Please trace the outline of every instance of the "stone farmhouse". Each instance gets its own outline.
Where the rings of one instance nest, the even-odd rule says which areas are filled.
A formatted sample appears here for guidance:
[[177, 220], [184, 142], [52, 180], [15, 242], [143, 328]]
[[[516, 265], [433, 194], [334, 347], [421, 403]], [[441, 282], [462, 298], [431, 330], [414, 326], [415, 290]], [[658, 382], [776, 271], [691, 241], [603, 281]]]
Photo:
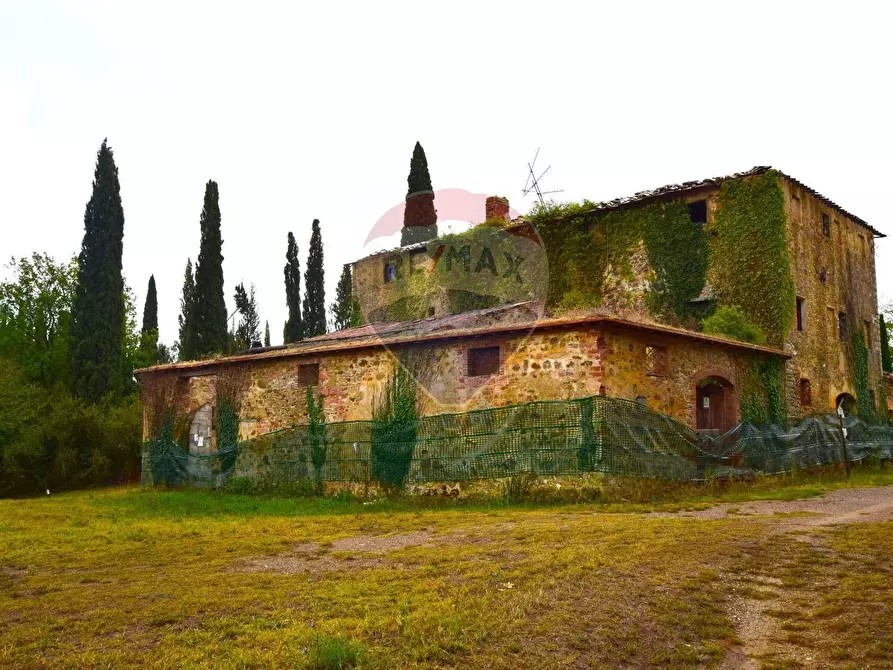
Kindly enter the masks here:
[[[833, 410], [841, 402], [851, 411], [886, 411], [886, 391], [881, 370], [874, 245], [882, 233], [798, 180], [766, 166], [733, 175], [667, 186], [610, 202], [559, 208], [509, 221], [507, 200], [488, 198], [485, 223], [465, 232], [370, 256], [352, 263], [354, 293], [366, 325], [280, 346], [263, 348], [230, 357], [157, 366], [136, 372], [145, 390], [167, 383], [168, 398], [189, 421], [193, 451], [213, 451], [220, 381], [238, 378], [239, 435], [242, 439], [307, 421], [306, 387], [321, 395], [327, 422], [371, 419], [374, 400], [398, 359], [410, 367], [424, 389], [425, 413], [444, 413], [548, 399], [569, 399], [599, 394], [634, 399], [703, 431], [725, 431], [743, 418], [779, 419]], [[724, 333], [720, 314], [739, 316], [755, 335], [743, 336], [730, 326]]]

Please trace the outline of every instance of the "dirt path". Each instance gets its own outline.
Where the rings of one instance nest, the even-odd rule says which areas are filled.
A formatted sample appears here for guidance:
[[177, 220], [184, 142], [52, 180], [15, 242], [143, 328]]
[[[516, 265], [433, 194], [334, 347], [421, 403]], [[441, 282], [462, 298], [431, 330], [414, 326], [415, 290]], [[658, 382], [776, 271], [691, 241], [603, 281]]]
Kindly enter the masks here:
[[[738, 504], [722, 504], [705, 510], [657, 515], [663, 517], [685, 517], [705, 519], [722, 519], [730, 515], [752, 517], [762, 523], [769, 522], [768, 531], [772, 534], [791, 534], [791, 538], [821, 547], [824, 541], [823, 528], [835, 525], [893, 520], [893, 487], [841, 489], [814, 499], [788, 501], [757, 501]], [[773, 638], [778, 628], [778, 620], [765, 612], [770, 606], [777, 607], [787, 600], [786, 594], [776, 589], [777, 585], [763, 577], [760, 587], [775, 598], [774, 604], [764, 598], [756, 598], [734, 594], [729, 597], [728, 612], [743, 645], [730, 649], [719, 670], [757, 670], [760, 666], [759, 658], [774, 649]], [[798, 660], [805, 667], [816, 667], [809, 657]], [[757, 580], [756, 575], [749, 575], [752, 580]], [[816, 530], [816, 535], [810, 534], [809, 530]]]
[[[657, 513], [651, 516], [662, 517], [716, 519], [726, 518], [730, 515], [747, 516], [779, 516], [777, 523], [784, 532], [807, 529], [811, 527], [860, 522], [879, 522], [893, 519], [893, 485], [884, 487], [840, 489], [816, 498], [788, 501], [756, 501], [741, 503], [723, 503], [705, 510], [674, 513]], [[804, 516], [790, 516], [797, 514]]]

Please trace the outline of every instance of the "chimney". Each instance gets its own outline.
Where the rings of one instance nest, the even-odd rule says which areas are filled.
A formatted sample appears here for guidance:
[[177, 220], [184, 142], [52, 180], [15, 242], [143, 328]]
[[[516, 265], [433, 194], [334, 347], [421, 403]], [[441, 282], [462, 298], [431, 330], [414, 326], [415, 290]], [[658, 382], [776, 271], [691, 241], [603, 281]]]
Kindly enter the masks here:
[[505, 222], [509, 222], [509, 202], [507, 198], [496, 196], [491, 196], [486, 199], [485, 211], [486, 215], [486, 221], [497, 220]]

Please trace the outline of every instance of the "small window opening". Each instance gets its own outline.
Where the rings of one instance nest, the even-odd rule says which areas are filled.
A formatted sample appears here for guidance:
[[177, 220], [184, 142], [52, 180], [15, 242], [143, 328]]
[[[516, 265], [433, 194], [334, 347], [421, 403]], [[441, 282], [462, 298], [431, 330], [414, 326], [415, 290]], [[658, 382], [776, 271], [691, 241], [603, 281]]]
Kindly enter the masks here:
[[313, 364], [302, 364], [298, 366], [298, 381], [300, 387], [315, 386], [319, 384], [319, 366], [318, 362]]
[[430, 306], [428, 309], [428, 316], [431, 317], [435, 316], [435, 308], [434, 306]]
[[386, 262], [384, 266], [384, 283], [391, 283], [397, 279], [397, 270], [395, 262]]
[[826, 214], [822, 214], [822, 230], [825, 237], [830, 237], [830, 217]]
[[699, 200], [697, 201], [689, 202], [688, 207], [690, 218], [693, 223], [699, 224], [703, 224], [707, 223], [707, 204], [706, 200]]
[[871, 340], [872, 342], [871, 333], [871, 324], [868, 320], [863, 321], [864, 331], [866, 346], [870, 351], [871, 348]]
[[810, 406], [812, 403], [810, 379], [799, 379], [799, 401], [801, 406]]
[[796, 297], [796, 325], [797, 331], [801, 332], [804, 330], [805, 318], [805, 314], [804, 310], [805, 304], [805, 300], [800, 297]]
[[848, 332], [847, 325], [847, 316], [845, 312], [838, 312], [838, 333], [840, 341], [846, 341]]
[[655, 376], [666, 376], [668, 373], [668, 356], [666, 347], [658, 346], [645, 346], [646, 364], [646, 370], [648, 375]]
[[498, 372], [500, 351], [498, 346], [474, 348], [468, 350], [468, 376], [480, 376], [493, 374]]

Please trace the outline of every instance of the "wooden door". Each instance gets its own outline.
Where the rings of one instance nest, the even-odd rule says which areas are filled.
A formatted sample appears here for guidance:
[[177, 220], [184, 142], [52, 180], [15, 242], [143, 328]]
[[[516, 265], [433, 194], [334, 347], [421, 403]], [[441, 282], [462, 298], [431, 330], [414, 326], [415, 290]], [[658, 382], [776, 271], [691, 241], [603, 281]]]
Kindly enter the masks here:
[[725, 430], [724, 404], [724, 388], [718, 383], [712, 382], [702, 386], [697, 386], [696, 400], [697, 404], [696, 413], [696, 427], [700, 430]]

